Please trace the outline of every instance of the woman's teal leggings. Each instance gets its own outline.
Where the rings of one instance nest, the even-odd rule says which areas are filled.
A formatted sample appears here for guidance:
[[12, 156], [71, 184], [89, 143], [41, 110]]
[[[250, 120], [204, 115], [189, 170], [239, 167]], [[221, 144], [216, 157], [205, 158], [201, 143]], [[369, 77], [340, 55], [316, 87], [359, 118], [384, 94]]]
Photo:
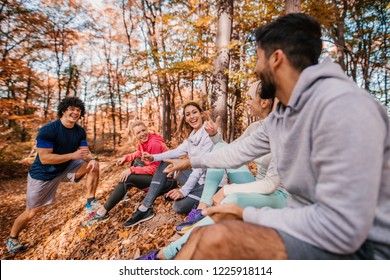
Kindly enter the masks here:
[[[287, 195], [283, 192], [277, 189], [273, 194], [267, 195], [260, 194], [254, 193], [236, 193], [228, 196], [220, 203], [234, 203], [242, 207], [246, 207], [250, 206], [254, 207], [259, 208], [266, 206], [274, 208], [285, 208], [286, 204]], [[187, 241], [194, 227], [202, 226], [207, 225], [214, 224], [213, 220], [207, 216], [198, 222], [196, 225], [177, 240], [173, 242], [163, 249], [163, 253], [167, 259], [173, 259], [182, 247]]]
[[[200, 201], [208, 205], [211, 205], [213, 195], [217, 192], [218, 187], [223, 177], [225, 169], [216, 169], [208, 168], [207, 171], [202, 195]], [[244, 165], [237, 169], [226, 169], [227, 174], [230, 181], [230, 183], [235, 183], [239, 184], [252, 182], [255, 181], [255, 178], [246, 165]], [[222, 147], [227, 145], [226, 143], [220, 142], [214, 145], [213, 150], [216, 150]]]

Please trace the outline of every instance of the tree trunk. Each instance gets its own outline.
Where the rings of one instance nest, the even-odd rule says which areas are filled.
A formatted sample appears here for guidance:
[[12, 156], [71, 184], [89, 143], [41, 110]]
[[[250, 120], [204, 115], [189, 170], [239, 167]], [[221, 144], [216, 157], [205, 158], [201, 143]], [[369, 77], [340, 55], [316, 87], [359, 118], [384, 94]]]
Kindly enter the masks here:
[[227, 127], [227, 104], [228, 82], [228, 73], [230, 60], [229, 51], [229, 46], [231, 38], [232, 28], [233, 4], [233, 0], [220, 0], [218, 3], [218, 26], [216, 42], [217, 56], [214, 66], [213, 81], [213, 89], [211, 99], [211, 106], [214, 112], [213, 113], [215, 118], [218, 114], [221, 118], [221, 132], [224, 139], [226, 139]]
[[97, 111], [98, 113], [97, 99], [95, 99], [94, 113], [93, 130], [93, 136], [94, 148], [96, 148], [97, 134]]
[[143, 13], [145, 22], [147, 26], [148, 38], [148, 44], [150, 48], [153, 62], [154, 62], [157, 69], [157, 73], [158, 85], [160, 92], [162, 96], [162, 134], [163, 138], [167, 141], [171, 140], [172, 133], [171, 116], [171, 110], [170, 103], [171, 93], [169, 89], [170, 83], [169, 79], [167, 74], [161, 73], [164, 67], [161, 62], [161, 57], [165, 62], [166, 57], [161, 55], [159, 51], [159, 45], [164, 53], [165, 53], [164, 31], [158, 23], [157, 16], [162, 14], [161, 6], [161, 2], [157, 2], [142, 0], [142, 4], [141, 8]]
[[[236, 77], [236, 79], [230, 81], [231, 94], [229, 94], [229, 100], [228, 104], [230, 104], [228, 116], [229, 120], [229, 135], [227, 141], [231, 142], [243, 133], [243, 129], [242, 122], [243, 124], [244, 106], [244, 101], [242, 97], [242, 89], [243, 87], [241, 79]], [[241, 60], [244, 55], [242, 48], [239, 44], [235, 44], [233, 48], [231, 48], [230, 53], [230, 68], [232, 73], [239, 73], [241, 69]], [[239, 27], [233, 24], [232, 38], [233, 42], [240, 42], [245, 41], [245, 37], [240, 31]], [[241, 23], [237, 23], [238, 26]]]
[[293, 13], [297, 13], [301, 12], [301, 1], [299, 0], [286, 0], [285, 10], [286, 14]]
[[[336, 36], [335, 41], [337, 49], [337, 61], [343, 70], [345, 71], [346, 67], [345, 60], [345, 54], [347, 50], [346, 48], [345, 41], [345, 34], [344, 36], [345, 27], [344, 29], [345, 24], [344, 20], [346, 17], [346, 15], [348, 8], [347, 0], [343, 0], [342, 2], [343, 4], [339, 12], [336, 12], [336, 20], [337, 20], [335, 28], [336, 28]], [[333, 0], [333, 4], [334, 8], [336, 11], [340, 8], [337, 7], [339, 1]]]
[[163, 108], [163, 116], [162, 125], [163, 131], [162, 129], [163, 138], [168, 141], [170, 141], [172, 132], [171, 129], [171, 121], [170, 116], [171, 112], [170, 103], [170, 97], [169, 93], [165, 90], [162, 91], [163, 98], [162, 96]]

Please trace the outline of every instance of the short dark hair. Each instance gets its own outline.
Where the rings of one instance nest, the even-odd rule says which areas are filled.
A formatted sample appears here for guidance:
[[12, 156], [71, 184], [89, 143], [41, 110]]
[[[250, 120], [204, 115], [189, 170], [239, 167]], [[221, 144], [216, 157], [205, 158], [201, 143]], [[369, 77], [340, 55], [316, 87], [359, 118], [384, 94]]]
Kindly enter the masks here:
[[65, 97], [59, 104], [57, 110], [57, 114], [58, 118], [61, 118], [62, 117], [64, 112], [71, 106], [80, 108], [81, 112], [80, 116], [83, 117], [85, 113], [85, 107], [84, 102], [77, 97]]
[[302, 71], [309, 66], [317, 64], [322, 51], [321, 27], [317, 20], [303, 13], [291, 13], [279, 18], [275, 21], [260, 27], [255, 32], [255, 36], [257, 47], [264, 49], [266, 57], [269, 57], [275, 50], [280, 49], [285, 53], [292, 66], [298, 70]]

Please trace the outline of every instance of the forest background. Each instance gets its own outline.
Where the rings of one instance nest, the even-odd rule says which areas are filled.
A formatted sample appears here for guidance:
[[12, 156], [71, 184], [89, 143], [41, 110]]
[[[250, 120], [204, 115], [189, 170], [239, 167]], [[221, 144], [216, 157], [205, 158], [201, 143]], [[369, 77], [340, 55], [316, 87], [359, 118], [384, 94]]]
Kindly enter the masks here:
[[[253, 72], [256, 59], [253, 31], [287, 12], [301, 11], [316, 17], [322, 25], [324, 44], [323, 57], [329, 57], [340, 65], [349, 77], [385, 106], [390, 114], [389, 78], [390, 6], [389, 1], [355, 0], [298, 1], [294, 0], [190, 0], [186, 1], [150, 0], [0, 0], [0, 175], [2, 204], [1, 213], [8, 217], [0, 226], [7, 229], [4, 238], [16, 214], [9, 215], [14, 198], [6, 207], [4, 202], [10, 187], [4, 180], [21, 180], [12, 184], [21, 186], [17, 196], [22, 196], [26, 172], [35, 155], [35, 136], [42, 125], [55, 119], [59, 101], [66, 96], [78, 96], [86, 103], [87, 114], [79, 123], [86, 129], [91, 150], [107, 160], [102, 166], [108, 190], [115, 182], [112, 159], [135, 148], [127, 137], [126, 129], [129, 121], [136, 118], [145, 121], [151, 130], [160, 133], [172, 148], [182, 141], [175, 134], [180, 118], [182, 105], [189, 100], [196, 100], [214, 117], [219, 114], [222, 118], [221, 132], [228, 142], [238, 137], [253, 120], [245, 106], [247, 88], [256, 78]], [[72, 253], [59, 258], [82, 258], [91, 255], [77, 253]], [[118, 258], [140, 253], [134, 248]], [[120, 230], [119, 237], [127, 238], [130, 234]], [[85, 232], [78, 230], [76, 236], [85, 238]], [[21, 205], [20, 211], [24, 206], [23, 197], [19, 197]], [[42, 258], [57, 258], [54, 253]], [[165, 242], [156, 241], [153, 247]], [[151, 248], [147, 245], [141, 252]]]
[[[68, 95], [80, 97], [87, 105], [87, 114], [81, 123], [88, 131], [89, 143], [95, 152], [112, 151], [126, 143], [125, 129], [129, 120], [136, 118], [143, 120], [153, 129], [162, 134], [167, 142], [177, 140], [173, 136], [177, 128], [183, 103], [188, 100], [200, 101], [204, 109], [223, 116], [222, 131], [228, 142], [240, 135], [251, 120], [244, 105], [248, 87], [256, 78], [253, 72], [256, 59], [254, 42], [252, 34], [257, 27], [268, 22], [285, 13], [286, 0], [259, 1], [239, 0], [210, 1], [206, 0], [172, 1], [162, 0], [63, 1], [58, 0], [0, 0], [0, 102], [1, 124], [0, 150], [18, 150], [22, 141], [31, 143], [41, 125], [56, 118], [56, 109], [60, 99]], [[331, 0], [327, 1], [301, 1], [300, 10], [316, 17], [322, 24], [325, 44], [324, 55], [338, 62], [349, 76], [389, 108], [389, 76], [390, 4], [385, 1], [350, 1]]]

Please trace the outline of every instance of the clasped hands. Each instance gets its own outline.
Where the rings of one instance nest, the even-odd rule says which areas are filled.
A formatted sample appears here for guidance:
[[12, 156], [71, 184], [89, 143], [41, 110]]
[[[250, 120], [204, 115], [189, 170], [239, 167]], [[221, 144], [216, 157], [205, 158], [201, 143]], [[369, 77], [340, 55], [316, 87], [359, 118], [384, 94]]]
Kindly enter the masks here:
[[80, 146], [73, 154], [73, 159], [81, 159], [88, 162], [88, 164], [86, 168], [87, 170], [87, 172], [92, 172], [96, 170], [99, 170], [99, 165], [98, 161], [93, 158], [88, 146]]

